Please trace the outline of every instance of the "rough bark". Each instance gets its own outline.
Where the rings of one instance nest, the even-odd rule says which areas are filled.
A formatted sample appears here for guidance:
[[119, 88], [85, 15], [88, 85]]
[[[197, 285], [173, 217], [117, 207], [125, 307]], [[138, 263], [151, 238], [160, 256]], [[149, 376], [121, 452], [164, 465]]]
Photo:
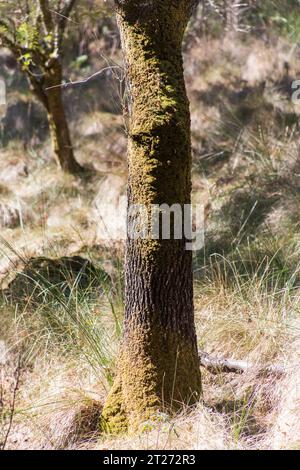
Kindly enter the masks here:
[[[185, 247], [186, 240], [174, 240], [132, 239], [128, 237], [127, 243], [125, 272], [126, 284], [124, 332], [115, 381], [104, 408], [101, 423], [102, 428], [111, 432], [136, 431], [141, 423], [155, 416], [160, 411], [180, 408], [185, 404], [194, 404], [201, 394], [201, 381], [194, 321], [193, 300], [192, 255]], [[194, 1], [179, 0], [155, 0], [144, 2], [124, 0], [116, 2], [119, 15], [119, 23], [126, 66], [130, 116], [128, 159], [129, 174], [128, 187], [128, 204], [142, 204], [151, 215], [151, 204], [190, 204], [191, 186], [191, 146], [189, 105], [185, 88], [181, 48], [183, 36]], [[128, 224], [132, 223], [128, 216]]]

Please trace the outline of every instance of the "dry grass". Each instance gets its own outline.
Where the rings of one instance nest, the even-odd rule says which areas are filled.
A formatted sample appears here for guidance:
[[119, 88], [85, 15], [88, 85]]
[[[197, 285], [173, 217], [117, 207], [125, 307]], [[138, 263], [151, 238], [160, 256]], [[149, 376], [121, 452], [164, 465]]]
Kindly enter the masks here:
[[[246, 280], [240, 277], [234, 281], [214, 276], [205, 285], [200, 280], [196, 286], [196, 323], [200, 347], [215, 355], [245, 359], [258, 367], [242, 375], [203, 372], [204, 403], [196, 409], [186, 410], [176, 417], [161, 414], [156, 421], [143, 423], [140, 435], [117, 438], [98, 435], [98, 420], [102, 405], [111, 384], [119, 338], [119, 326], [114, 316], [121, 304], [116, 290], [93, 301], [88, 294], [82, 295], [74, 293], [76, 298], [65, 303], [54, 294], [53, 303], [26, 305], [15, 310], [7, 305], [2, 305], [3, 327], [2, 335], [9, 353], [4, 366], [13, 372], [18, 350], [23, 354], [23, 368], [12, 432], [8, 441], [8, 448], [79, 449], [242, 449], [293, 448], [297, 446], [298, 412], [298, 382], [297, 373], [299, 350], [299, 297], [287, 284], [285, 288], [262, 289], [263, 283], [254, 278]], [[285, 366], [286, 374], [283, 378], [260, 374], [260, 365], [279, 363]], [[57, 301], [64, 303], [58, 308]]]
[[207, 407], [199, 405], [196, 410], [187, 410], [173, 419], [164, 415], [160, 416], [157, 423], [145, 423], [142, 430], [143, 431], [139, 436], [135, 436], [123, 438], [104, 438], [96, 445], [95, 449], [127, 449], [132, 450], [136, 449], [155, 450], [186, 450], [184, 449], [199, 450], [212, 449], [217, 450], [232, 449], [236, 447], [234, 442], [228, 431], [228, 425], [226, 417], [216, 413]]

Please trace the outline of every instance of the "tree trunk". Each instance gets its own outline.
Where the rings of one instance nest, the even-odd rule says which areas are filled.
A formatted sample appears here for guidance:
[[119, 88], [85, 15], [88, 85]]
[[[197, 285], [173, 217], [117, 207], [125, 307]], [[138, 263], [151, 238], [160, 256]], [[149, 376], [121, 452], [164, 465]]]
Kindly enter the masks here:
[[[194, 321], [193, 300], [192, 255], [185, 247], [186, 240], [137, 239], [127, 238], [125, 277], [126, 283], [124, 332], [115, 381], [104, 408], [101, 421], [102, 427], [110, 432], [136, 431], [142, 422], [156, 416], [158, 411], [177, 410], [185, 404], [195, 404], [201, 393], [201, 381]], [[151, 217], [152, 204], [189, 204], [191, 193], [191, 146], [189, 105], [185, 88], [181, 48], [183, 36], [194, 1], [180, 0], [154, 0], [139, 6], [135, 0], [121, 0], [116, 2], [119, 15], [119, 23], [126, 66], [130, 116], [128, 159], [129, 172], [128, 189], [129, 207], [133, 204], [143, 205]], [[132, 220], [128, 213], [128, 224]]]
[[83, 172], [83, 168], [77, 162], [74, 157], [73, 149], [71, 141], [69, 129], [65, 113], [62, 97], [62, 91], [60, 86], [62, 82], [62, 70], [59, 61], [54, 61], [49, 68], [45, 76], [45, 82], [47, 106], [47, 112], [53, 150], [56, 156], [58, 162], [62, 170], [72, 174], [79, 174]]

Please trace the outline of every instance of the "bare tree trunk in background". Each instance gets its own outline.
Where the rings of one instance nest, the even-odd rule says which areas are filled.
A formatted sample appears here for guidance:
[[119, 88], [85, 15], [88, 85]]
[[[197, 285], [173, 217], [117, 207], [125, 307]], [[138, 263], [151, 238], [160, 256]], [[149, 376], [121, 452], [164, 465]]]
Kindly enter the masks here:
[[32, 90], [47, 112], [52, 147], [58, 163], [63, 171], [76, 175], [84, 173], [84, 169], [75, 159], [70, 134], [68, 123], [66, 117], [62, 96], [62, 68], [59, 60], [52, 60], [51, 66], [49, 65], [41, 80], [31, 73], [28, 77], [30, 84]]
[[[0, 44], [8, 47], [22, 66], [33, 91], [47, 112], [49, 125], [54, 153], [60, 166], [63, 170], [72, 174], [79, 174], [85, 171], [75, 160], [69, 130], [62, 98], [62, 67], [63, 45], [64, 35], [69, 18], [76, 4], [76, 0], [66, 0], [57, 3], [58, 11], [52, 9], [49, 0], [38, 0], [34, 2], [19, 2], [19, 13], [26, 23], [33, 28], [36, 43], [34, 47], [30, 44], [29, 37], [25, 40], [21, 35], [16, 34], [18, 27], [18, 21], [14, 22], [13, 17], [9, 19], [9, 10], [4, 9], [4, 17], [0, 16]], [[24, 62], [24, 57], [30, 58], [29, 63]], [[14, 11], [10, 10], [10, 17]]]
[[[126, 279], [126, 296], [124, 332], [115, 381], [104, 408], [101, 421], [102, 429], [115, 433], [138, 429], [140, 424], [162, 410], [178, 409], [185, 404], [192, 404], [198, 401], [201, 393], [201, 380], [194, 321], [193, 300], [192, 254], [186, 250], [185, 240], [127, 239], [127, 245], [125, 273]], [[130, 121], [128, 159], [129, 170], [128, 191], [129, 205], [142, 204], [151, 215], [151, 204], [189, 204], [191, 195], [191, 152], [190, 115], [184, 80], [181, 48], [184, 33], [195, 1], [179, 0], [154, 0], [140, 3], [135, 0], [118, 0], [116, 4], [127, 72], [127, 84], [130, 97]]]
[[79, 165], [75, 159], [68, 125], [63, 102], [61, 85], [62, 81], [62, 69], [60, 63], [58, 62], [53, 63], [49, 71], [45, 76], [45, 82], [47, 105], [47, 112], [53, 150], [60, 166], [63, 171], [73, 174], [79, 174], [83, 172], [83, 168]]

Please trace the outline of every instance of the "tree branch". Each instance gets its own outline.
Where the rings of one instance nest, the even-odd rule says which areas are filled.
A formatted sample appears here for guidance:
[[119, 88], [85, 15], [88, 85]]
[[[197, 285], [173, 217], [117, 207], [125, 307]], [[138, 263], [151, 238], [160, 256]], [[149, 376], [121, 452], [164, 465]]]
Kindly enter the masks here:
[[121, 67], [119, 66], [108, 66], [95, 73], [84, 79], [76, 81], [71, 81], [64, 83], [59, 84], [46, 88], [46, 91], [56, 88], [66, 88], [70, 86], [76, 86], [74, 85], [84, 84], [88, 82], [94, 78], [100, 75], [106, 71], [111, 71], [114, 69], [121, 69]]
[[60, 18], [59, 25], [59, 33], [61, 38], [61, 40], [64, 33], [66, 26], [68, 20], [69, 22], [69, 17], [72, 11], [75, 6], [76, 2], [76, 0], [68, 0], [65, 5], [63, 9], [59, 13]]
[[43, 23], [44, 21], [45, 28], [48, 34], [52, 32], [53, 32], [53, 20], [51, 12], [49, 8], [49, 4], [48, 0], [39, 0], [39, 2], [43, 18]]
[[256, 370], [259, 375], [275, 375], [279, 377], [285, 374], [285, 370], [283, 366], [279, 365], [262, 366], [258, 366], [247, 362], [247, 361], [213, 357], [203, 351], [200, 351], [199, 356], [201, 366], [206, 368], [210, 372], [214, 374], [223, 373], [233, 373], [240, 374], [245, 372], [254, 371]]

